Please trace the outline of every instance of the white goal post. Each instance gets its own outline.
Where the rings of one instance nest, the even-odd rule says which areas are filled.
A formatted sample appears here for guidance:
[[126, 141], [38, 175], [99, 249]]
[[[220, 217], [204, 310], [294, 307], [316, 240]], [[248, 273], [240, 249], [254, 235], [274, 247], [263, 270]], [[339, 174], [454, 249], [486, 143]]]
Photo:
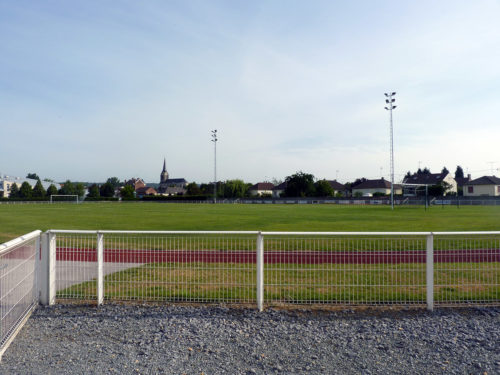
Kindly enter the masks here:
[[[68, 195], [56, 194], [54, 195], [50, 195], [50, 203], [63, 202], [74, 202], [78, 204], [79, 202], [79, 196], [77, 195]], [[65, 199], [58, 200], [59, 197], [64, 197]], [[70, 199], [73, 197], [75, 199]]]

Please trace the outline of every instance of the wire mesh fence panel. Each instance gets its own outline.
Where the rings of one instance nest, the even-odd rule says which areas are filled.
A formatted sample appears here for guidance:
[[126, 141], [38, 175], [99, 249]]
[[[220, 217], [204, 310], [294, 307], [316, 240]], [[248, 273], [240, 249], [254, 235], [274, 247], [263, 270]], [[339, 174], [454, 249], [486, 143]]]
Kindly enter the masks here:
[[441, 235], [434, 238], [434, 271], [435, 287], [434, 297], [436, 305], [461, 304], [500, 304], [500, 235]]
[[256, 240], [255, 236], [226, 235], [220, 234], [207, 235], [191, 234], [121, 234], [106, 234], [104, 241], [104, 298], [110, 300], [178, 301], [197, 302], [255, 303], [256, 287], [255, 248]]
[[72, 299], [93, 300], [97, 298], [97, 247], [96, 234], [92, 233], [87, 234], [83, 233], [56, 233], [56, 298], [61, 299]]
[[0, 246], [0, 352], [4, 350], [4, 347], [12, 334], [19, 326], [24, 318], [36, 305], [38, 301], [37, 274], [37, 249], [39, 234], [39, 230], [26, 236], [27, 240], [21, 240], [17, 239]]
[[[279, 304], [408, 305], [426, 305], [431, 310], [435, 301], [437, 305], [465, 303], [499, 304], [500, 234], [496, 232], [460, 233], [430, 232], [408, 233], [381, 233], [213, 232], [154, 232], [114, 231], [86, 232], [51, 231], [56, 237], [57, 250], [56, 283], [58, 298], [111, 300], [247, 303], [256, 304], [261, 310], [263, 302], [267, 305]], [[98, 266], [98, 249], [102, 249], [102, 267]], [[102, 284], [96, 279], [102, 274]]]
[[358, 236], [354, 237], [338, 236], [273, 236], [265, 236], [264, 255], [264, 276], [265, 284], [264, 299], [267, 304], [285, 303], [298, 304], [337, 304], [360, 305], [387, 304], [425, 304], [426, 294], [426, 243], [425, 236], [415, 237], [368, 237]]

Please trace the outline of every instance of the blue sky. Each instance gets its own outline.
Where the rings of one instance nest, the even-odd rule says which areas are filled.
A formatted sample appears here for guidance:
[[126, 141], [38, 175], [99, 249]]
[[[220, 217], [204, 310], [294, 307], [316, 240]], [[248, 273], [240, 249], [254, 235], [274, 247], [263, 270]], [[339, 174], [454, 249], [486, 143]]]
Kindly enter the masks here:
[[458, 164], [475, 177], [493, 173], [499, 176], [500, 102], [500, 2], [492, 0], [435, 2], [367, 1], [348, 2], [318, 1], [0, 1], [0, 174], [24, 176], [29, 172], [57, 180], [101, 181], [113, 175], [123, 179], [139, 176], [150, 182], [158, 182], [164, 156], [171, 177], [183, 177], [190, 181], [205, 182], [213, 180], [213, 147], [209, 131], [218, 128], [217, 160], [218, 180], [240, 178], [252, 182], [281, 178], [301, 170], [322, 178], [351, 181], [358, 177], [389, 178], [389, 115], [384, 109], [384, 92], [397, 91], [394, 115], [394, 137], [396, 181], [408, 171], [426, 166], [437, 173], [444, 165], [453, 172]]

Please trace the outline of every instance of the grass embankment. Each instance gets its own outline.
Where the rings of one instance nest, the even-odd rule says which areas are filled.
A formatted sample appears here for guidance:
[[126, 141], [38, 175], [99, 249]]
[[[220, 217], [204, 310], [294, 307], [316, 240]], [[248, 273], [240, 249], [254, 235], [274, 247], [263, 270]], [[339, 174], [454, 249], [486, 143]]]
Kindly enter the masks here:
[[103, 203], [38, 205], [34, 204], [0, 205], [0, 243], [37, 229], [45, 231], [49, 229], [130, 230], [251, 230], [274, 231], [475, 231], [500, 230], [500, 206], [443, 207], [432, 207], [426, 211], [421, 207], [397, 206], [393, 212], [388, 206], [287, 205], [229, 204], [135, 203]]

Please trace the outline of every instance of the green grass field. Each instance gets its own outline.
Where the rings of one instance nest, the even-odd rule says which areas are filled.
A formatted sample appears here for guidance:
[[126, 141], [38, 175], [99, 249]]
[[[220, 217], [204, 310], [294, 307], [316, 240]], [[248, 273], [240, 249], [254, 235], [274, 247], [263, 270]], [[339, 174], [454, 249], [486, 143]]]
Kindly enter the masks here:
[[0, 205], [0, 243], [34, 230], [60, 229], [121, 230], [243, 230], [284, 231], [477, 231], [500, 230], [500, 206], [440, 207], [432, 207], [426, 211], [423, 207], [408, 206], [396, 207], [393, 212], [388, 206], [290, 205], [212, 204], [152, 203], [86, 203], [82, 204], [64, 204], [42, 205], [32, 204]]

